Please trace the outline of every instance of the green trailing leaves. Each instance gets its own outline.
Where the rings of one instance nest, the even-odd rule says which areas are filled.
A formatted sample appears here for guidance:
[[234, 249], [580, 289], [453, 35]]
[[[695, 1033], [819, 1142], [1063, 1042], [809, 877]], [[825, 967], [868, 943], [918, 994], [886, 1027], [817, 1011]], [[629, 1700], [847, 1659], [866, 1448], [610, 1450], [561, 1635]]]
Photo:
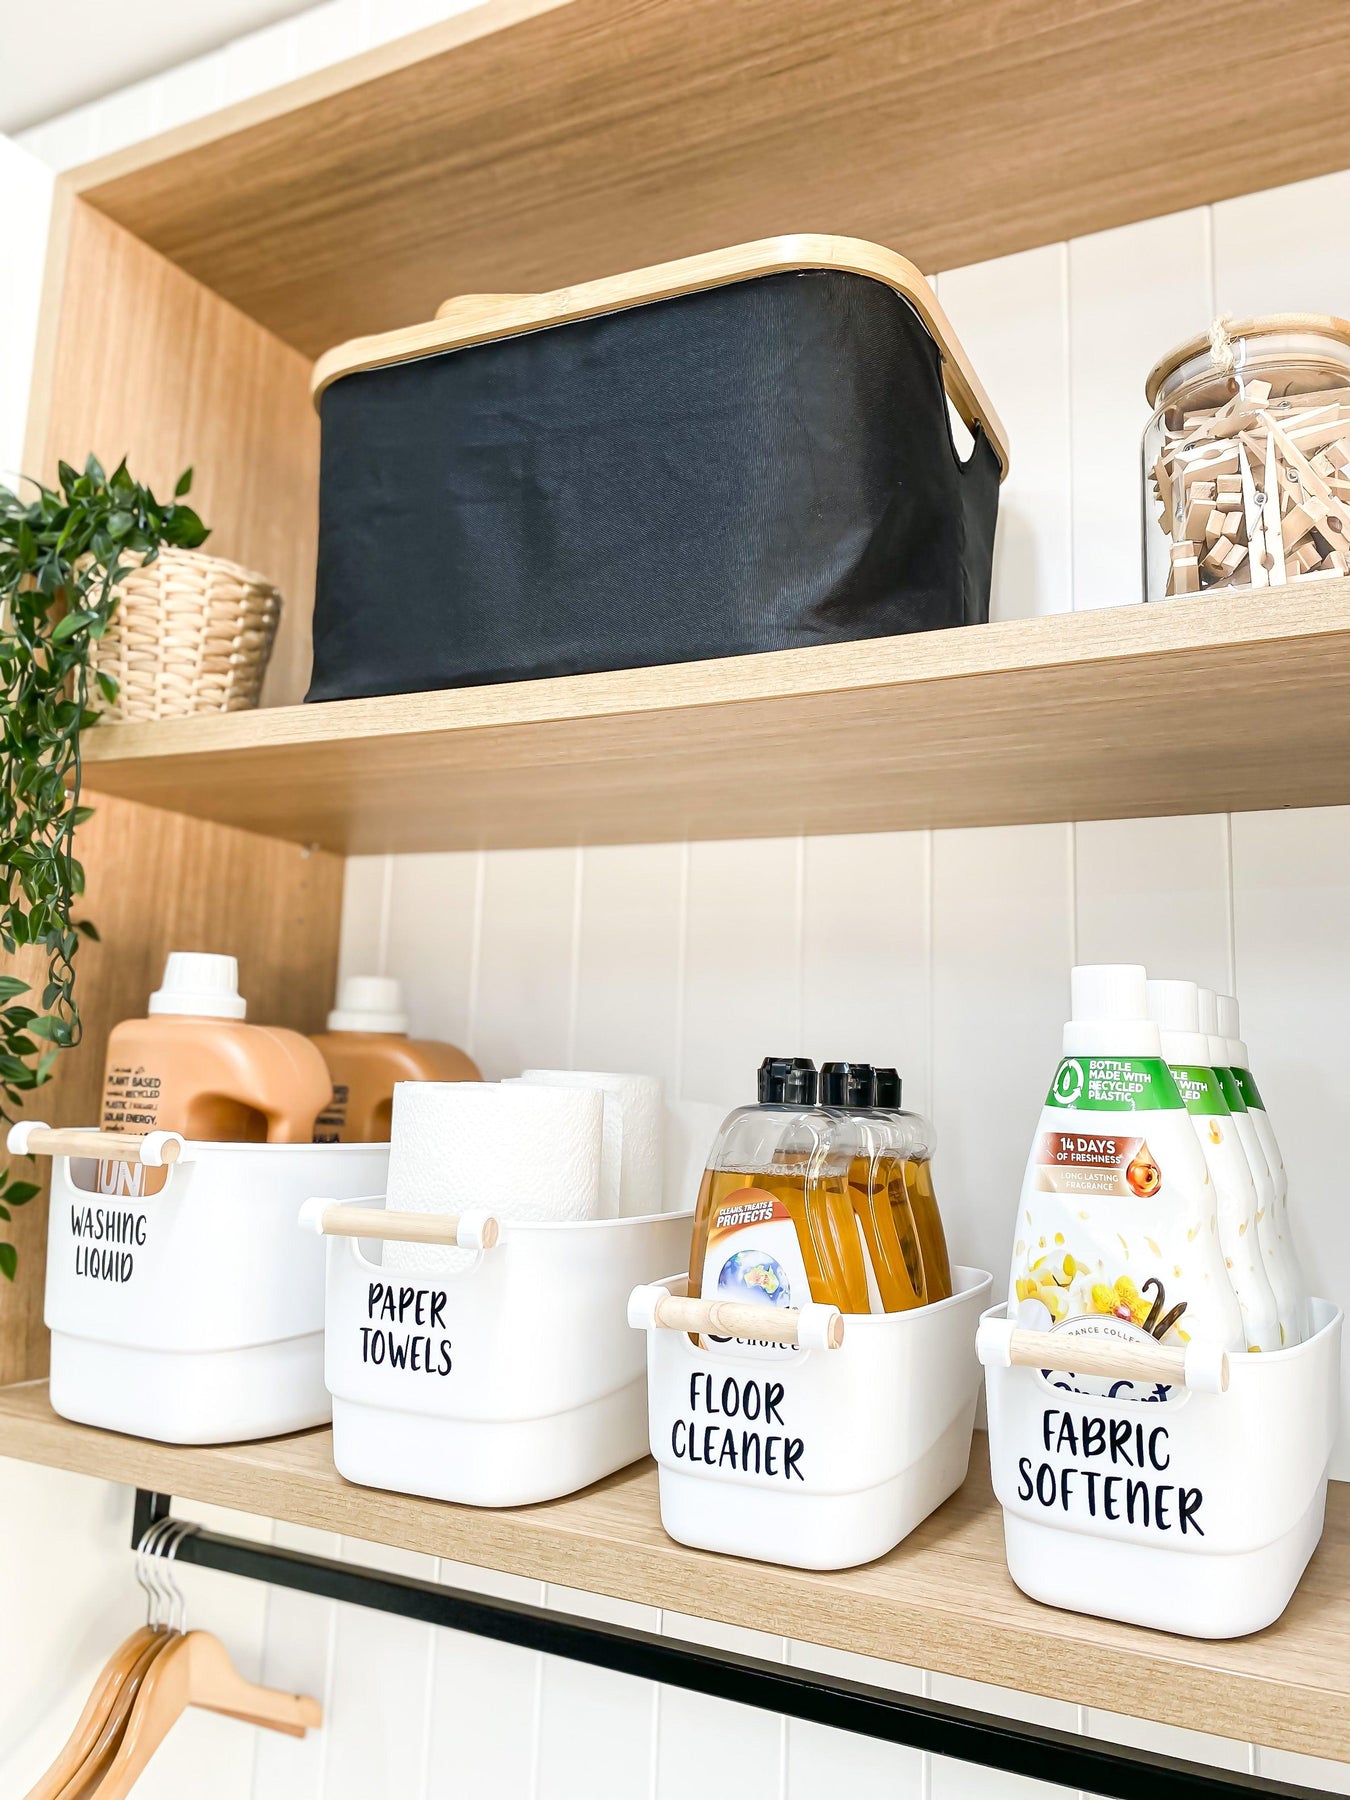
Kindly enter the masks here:
[[[39, 1007], [21, 1002], [30, 985], [15, 975], [0, 975], [0, 1122], [9, 1123], [29, 1092], [48, 1081], [57, 1055], [80, 1040], [80, 1019], [74, 993], [74, 959], [81, 937], [98, 938], [91, 922], [71, 920], [72, 903], [84, 892], [84, 873], [72, 850], [74, 828], [90, 815], [80, 804], [80, 731], [97, 719], [99, 703], [116, 699], [116, 681], [101, 671], [90, 681], [90, 646], [104, 635], [116, 609], [116, 584], [133, 566], [154, 560], [163, 546], [196, 548], [208, 534], [196, 512], [180, 502], [191, 486], [191, 469], [179, 477], [173, 501], [162, 503], [120, 463], [110, 477], [92, 454], [81, 471], [62, 461], [55, 490], [37, 484], [31, 501], [0, 485], [0, 947], [8, 954], [33, 946], [47, 959]], [[0, 1223], [37, 1194], [37, 1185], [8, 1171], [0, 1175]], [[12, 1280], [18, 1263], [14, 1245], [0, 1240], [0, 1276]]]

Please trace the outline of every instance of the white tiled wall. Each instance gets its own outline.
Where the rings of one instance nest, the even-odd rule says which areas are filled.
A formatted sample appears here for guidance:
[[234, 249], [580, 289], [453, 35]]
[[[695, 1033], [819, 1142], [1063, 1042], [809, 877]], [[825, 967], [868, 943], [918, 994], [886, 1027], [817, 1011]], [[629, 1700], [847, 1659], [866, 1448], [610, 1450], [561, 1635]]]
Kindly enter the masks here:
[[[910, 1102], [937, 1115], [940, 1192], [957, 1256], [998, 1269], [1029, 1132], [1057, 1049], [1071, 959], [1123, 959], [1235, 990], [1295, 1180], [1306, 1259], [1334, 1295], [1350, 1296], [1350, 1227], [1341, 1198], [1338, 1095], [1350, 1056], [1350, 810], [785, 841], [363, 859], [350, 864], [342, 957], [347, 971], [381, 969], [406, 979], [415, 1030], [464, 1043], [495, 1076], [530, 1062], [655, 1070], [679, 1104], [671, 1183], [687, 1182], [722, 1110], [747, 1097], [753, 1066], [770, 1050], [899, 1062]], [[803, 1800], [827, 1789], [847, 1800], [1013, 1800], [1057, 1791], [463, 1637], [185, 1570], [197, 1616], [223, 1633], [243, 1666], [323, 1697], [329, 1724], [303, 1744], [194, 1715], [139, 1789], [151, 1800], [190, 1790], [196, 1800], [666, 1800], [710, 1780], [751, 1800]], [[1015, 455], [1000, 522], [995, 617], [1136, 601], [1143, 374], [1159, 352], [1219, 311], [1301, 308], [1350, 312], [1350, 257], [1328, 226], [1350, 203], [1350, 172], [941, 275], [941, 296], [1010, 428]], [[0, 1792], [21, 1792], [54, 1750], [103, 1652], [140, 1607], [125, 1548], [130, 1496], [78, 1478], [1, 1462]], [[720, 1643], [913, 1691], [1350, 1792], [1350, 1770], [765, 1637], [276, 1525], [275, 1540]], [[23, 136], [26, 148], [60, 168], [447, 14], [441, 0], [330, 0], [295, 19]], [[35, 287], [4, 310], [30, 337]], [[1336, 1471], [1350, 1478], [1350, 1433]], [[8, 425], [0, 373], [0, 447]]]

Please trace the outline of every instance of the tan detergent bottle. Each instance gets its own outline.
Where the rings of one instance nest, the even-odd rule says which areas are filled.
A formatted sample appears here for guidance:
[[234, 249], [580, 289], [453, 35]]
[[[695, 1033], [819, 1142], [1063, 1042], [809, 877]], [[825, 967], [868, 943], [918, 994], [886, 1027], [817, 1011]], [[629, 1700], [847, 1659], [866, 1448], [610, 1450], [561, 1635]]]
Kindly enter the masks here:
[[[1163, 1054], [1158, 1025], [1148, 1018], [1145, 970], [1138, 965], [1093, 965], [1072, 970], [1072, 1019], [1064, 1028], [1063, 1053], [1046, 1098], [1024, 1176], [1010, 1275], [1009, 1313], [1025, 1328], [1132, 1342], [1197, 1343], [1230, 1351], [1246, 1349], [1242, 1318], [1220, 1245], [1215, 1189], [1190, 1117]], [[1079, 1391], [1165, 1401], [1176, 1391], [1160, 1384], [1132, 1393], [1132, 1384], [1079, 1374], [1064, 1379]]]
[[169, 1129], [197, 1141], [297, 1144], [311, 1142], [317, 1116], [330, 1100], [331, 1086], [322, 1056], [306, 1036], [283, 1028], [245, 1024], [246, 1001], [239, 995], [235, 957], [176, 951], [168, 956], [162, 987], [150, 996], [148, 1017], [121, 1022], [109, 1036], [102, 1105], [103, 1130], [134, 1133]]
[[399, 981], [387, 977], [355, 976], [342, 981], [335, 1009], [328, 1015], [327, 1030], [313, 1039], [329, 1070], [332, 1094], [313, 1131], [316, 1142], [389, 1142], [394, 1084], [405, 1081], [480, 1082], [480, 1071], [468, 1056], [450, 1044], [410, 1039]]
[[1240, 1136], [1210, 1057], [1210, 1038], [1199, 1030], [1199, 989], [1189, 981], [1149, 981], [1147, 987], [1149, 1014], [1159, 1028], [1163, 1055], [1176, 1081], [1210, 1171], [1216, 1195], [1219, 1240], [1242, 1315], [1248, 1350], [1268, 1352], [1281, 1349], [1279, 1313], [1259, 1242], [1257, 1194]]

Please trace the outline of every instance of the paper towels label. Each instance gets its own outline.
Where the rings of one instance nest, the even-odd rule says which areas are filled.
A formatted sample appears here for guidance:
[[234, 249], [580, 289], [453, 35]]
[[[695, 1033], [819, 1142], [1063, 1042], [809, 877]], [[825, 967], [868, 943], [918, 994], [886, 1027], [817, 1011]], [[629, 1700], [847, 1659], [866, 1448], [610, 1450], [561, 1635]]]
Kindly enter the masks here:
[[446, 1331], [446, 1289], [372, 1281], [368, 1283], [367, 1320], [360, 1325], [361, 1363], [419, 1377], [447, 1377], [453, 1372], [452, 1341]]
[[[783, 1202], [765, 1190], [749, 1185], [732, 1193], [715, 1207], [710, 1223], [702, 1280], [703, 1297], [778, 1308], [799, 1307], [812, 1301], [795, 1222]], [[705, 1335], [704, 1345], [759, 1359], [791, 1360], [798, 1348], [750, 1339], [726, 1339]]]

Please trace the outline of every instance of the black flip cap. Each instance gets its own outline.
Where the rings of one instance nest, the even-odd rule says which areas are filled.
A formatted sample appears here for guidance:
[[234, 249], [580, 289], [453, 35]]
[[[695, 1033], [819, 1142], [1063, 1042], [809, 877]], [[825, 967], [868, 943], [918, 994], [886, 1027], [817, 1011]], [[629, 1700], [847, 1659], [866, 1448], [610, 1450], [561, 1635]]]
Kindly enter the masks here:
[[784, 1099], [788, 1105], [816, 1106], [817, 1102], [818, 1077], [813, 1063], [806, 1059], [794, 1059], [794, 1064], [787, 1077], [784, 1088]]
[[875, 1069], [876, 1106], [886, 1108], [899, 1108], [901, 1104], [902, 1085], [900, 1076], [895, 1068], [888, 1067]]
[[814, 1103], [815, 1064], [810, 1058], [766, 1057], [761, 1063], [757, 1076], [757, 1096], [760, 1104], [781, 1104], [789, 1097], [786, 1091], [789, 1078], [795, 1073], [810, 1072], [812, 1080], [810, 1103]]
[[823, 1065], [820, 1082], [820, 1104], [839, 1107], [870, 1108], [875, 1104], [875, 1078], [872, 1066], [865, 1063], [830, 1062]]

